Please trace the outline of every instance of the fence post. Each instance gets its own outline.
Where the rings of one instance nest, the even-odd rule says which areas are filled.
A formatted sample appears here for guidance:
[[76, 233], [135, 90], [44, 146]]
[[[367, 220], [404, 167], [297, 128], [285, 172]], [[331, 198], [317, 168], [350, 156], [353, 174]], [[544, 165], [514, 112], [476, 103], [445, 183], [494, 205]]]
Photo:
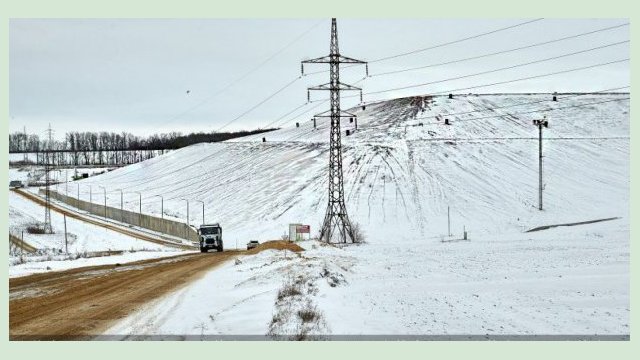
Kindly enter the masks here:
[[64, 226], [65, 244], [65, 251], [67, 255], [68, 253], [68, 244], [67, 233], [67, 229], [66, 214], [63, 214], [64, 220]]

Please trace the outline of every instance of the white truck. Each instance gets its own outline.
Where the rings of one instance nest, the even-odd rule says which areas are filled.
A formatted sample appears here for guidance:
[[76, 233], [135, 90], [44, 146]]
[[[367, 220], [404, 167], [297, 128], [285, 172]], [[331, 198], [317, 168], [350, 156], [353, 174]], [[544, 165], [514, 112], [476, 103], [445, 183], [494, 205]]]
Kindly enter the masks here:
[[206, 252], [210, 249], [215, 249], [219, 252], [223, 251], [222, 229], [220, 225], [216, 223], [217, 224], [204, 224], [199, 227], [198, 232], [200, 239], [199, 246], [202, 253]]

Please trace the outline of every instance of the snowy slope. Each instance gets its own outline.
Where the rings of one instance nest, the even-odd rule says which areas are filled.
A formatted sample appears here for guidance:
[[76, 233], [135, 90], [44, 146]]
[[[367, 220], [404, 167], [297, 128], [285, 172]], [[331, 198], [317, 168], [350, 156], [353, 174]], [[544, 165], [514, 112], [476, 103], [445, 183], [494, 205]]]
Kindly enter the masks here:
[[[629, 94], [562, 95], [556, 104], [548, 94], [532, 95], [492, 95], [396, 99], [356, 109], [360, 129], [343, 140], [346, 202], [351, 220], [362, 224], [368, 244], [337, 249], [309, 245], [299, 259], [274, 252], [242, 259], [243, 264], [222, 266], [180, 292], [156, 301], [114, 326], [108, 333], [119, 335], [162, 334], [240, 334], [265, 335], [278, 312], [277, 291], [290, 276], [305, 275], [313, 285], [307, 298], [323, 314], [329, 334], [427, 335], [432, 334], [629, 334]], [[316, 232], [325, 212], [328, 152], [328, 123], [320, 120], [315, 131], [309, 119], [300, 119], [301, 126], [222, 143], [195, 145], [88, 180], [111, 189], [125, 188], [126, 207], [134, 210], [138, 205], [136, 191], [143, 192], [143, 212], [159, 214], [159, 194], [165, 197], [165, 212], [186, 219], [186, 202], [179, 199], [191, 198], [190, 221], [199, 223], [202, 210], [196, 200], [206, 201], [206, 221], [219, 221], [224, 228], [227, 247], [242, 246], [248, 239], [278, 239], [290, 222], [309, 223]], [[546, 114], [552, 126], [544, 131], [545, 176], [544, 211], [537, 210], [538, 151], [537, 130], [531, 121]], [[536, 226], [602, 219], [617, 219], [585, 225], [559, 227], [532, 233], [523, 232]], [[337, 287], [322, 276], [327, 268], [342, 279]], [[196, 306], [201, 302], [228, 304], [218, 311]], [[451, 209], [452, 238], [447, 237], [447, 206]], [[119, 194], [111, 191], [107, 201], [119, 207]], [[441, 241], [461, 238], [463, 227], [469, 232], [470, 241]], [[354, 125], [344, 120], [343, 133]]]
[[[471, 234], [485, 234], [528, 228], [542, 224], [589, 220], [602, 217], [628, 216], [629, 172], [629, 139], [628, 94], [570, 96], [557, 102], [546, 101], [551, 96], [545, 95], [501, 95], [436, 97], [428, 101], [418, 98], [400, 99], [369, 105], [366, 110], [356, 109], [360, 128], [353, 136], [343, 136], [345, 185], [347, 208], [352, 220], [362, 224], [371, 242], [421, 238], [445, 234], [447, 206], [451, 207], [452, 225], [458, 234], [464, 224]], [[316, 232], [325, 212], [328, 151], [328, 122], [320, 120], [316, 131], [306, 118], [299, 129], [294, 127], [223, 143], [198, 144], [79, 183], [107, 186], [109, 204], [119, 206], [119, 194], [115, 189], [125, 189], [125, 208], [138, 210], [138, 191], [143, 193], [143, 212], [159, 215], [162, 194], [166, 213], [186, 220], [186, 198], [190, 199], [190, 220], [197, 225], [202, 220], [200, 200], [205, 202], [205, 221], [222, 223], [228, 240], [277, 239], [291, 222], [309, 223]], [[530, 120], [546, 113], [531, 111], [595, 103], [600, 104], [547, 112], [552, 127], [545, 130], [545, 138], [582, 138], [545, 141], [545, 211], [537, 212], [537, 130]], [[443, 125], [436, 116], [451, 117], [451, 126]], [[494, 114], [527, 113], [500, 118], [485, 118]], [[105, 198], [94, 190], [93, 201], [102, 203]], [[88, 186], [82, 186], [81, 198], [88, 198]], [[354, 125], [344, 120], [343, 129], [352, 129]], [[445, 114], [477, 111], [452, 117]], [[537, 102], [529, 105], [511, 106], [522, 102]]]

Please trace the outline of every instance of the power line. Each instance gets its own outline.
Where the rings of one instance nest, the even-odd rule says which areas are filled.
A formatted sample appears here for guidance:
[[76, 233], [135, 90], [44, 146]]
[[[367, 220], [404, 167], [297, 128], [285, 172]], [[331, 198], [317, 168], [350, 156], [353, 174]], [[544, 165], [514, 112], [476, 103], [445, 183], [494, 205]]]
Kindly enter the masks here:
[[536, 22], [543, 20], [545, 18], [538, 18], [513, 25], [501, 28], [491, 31], [482, 33], [468, 37], [452, 41], [447, 42], [432, 46], [403, 53], [398, 54], [380, 58], [370, 61], [372, 63], [384, 61], [396, 58], [414, 54], [438, 48], [474, 39], [504, 31], [519, 27]]
[[492, 56], [499, 55], [522, 50], [537, 47], [580, 37], [614, 29], [630, 25], [627, 23], [618, 25], [595, 30], [570, 36], [560, 38], [528, 45], [495, 52], [469, 57], [438, 63], [421, 66], [405, 69], [390, 71], [379, 73], [375, 73], [369, 76], [371, 77], [375, 77], [399, 73], [446, 65], [484, 58]]
[[594, 68], [600, 67], [613, 64], [618, 63], [629, 61], [629, 57], [625, 59], [623, 59], [602, 63], [600, 63], [588, 66], [576, 68], [569, 69], [561, 71], [532, 76], [510, 80], [481, 85], [463, 88], [454, 89], [444, 92], [438, 92], [433, 94], [441, 94], [459, 91], [463, 90], [467, 90], [484, 87], [488, 87], [498, 85], [526, 80], [551, 76], [561, 74], [579, 71]]
[[[525, 25], [543, 20], [545, 18], [538, 18], [513, 25], [497, 29], [492, 31], [486, 32], [463, 38], [419, 49], [407, 52], [397, 54], [369, 61], [369, 63], [374, 63], [405, 56], [427, 51], [430, 50], [443, 47], [454, 44], [474, 39], [489, 35], [508, 30], [523, 26]], [[305, 75], [311, 75], [328, 72], [328, 70], [319, 70], [321, 71], [310, 72]], [[355, 65], [348, 65], [343, 68], [349, 68]]]
[[218, 132], [233, 123], [263, 104], [272, 98], [292, 85], [302, 77], [299, 76], [294, 79], [258, 103], [239, 115], [215, 131]]
[[261, 68], [301, 39], [323, 22], [319, 21], [312, 26], [267, 58], [250, 70], [239, 77], [232, 81], [209, 97], [199, 102], [195, 105], [169, 119], [166, 123], [161, 123], [159, 127], [163, 127], [172, 122], [178, 119], [184, 115], [198, 108], [212, 100], [236, 84], [240, 82]]
[[265, 129], [267, 129], [279, 122], [294, 112], [308, 104], [306, 101], [305, 103], [304, 103], [293, 109], [284, 114], [273, 121], [264, 126]]
[[477, 76], [503, 71], [525, 66], [541, 63], [575, 55], [590, 52], [630, 42], [626, 40], [578, 51], [567, 53], [560, 55], [523, 63], [518, 64], [475, 73], [429, 82], [411, 85], [389, 89], [364, 93], [367, 95], [399, 90], [403, 90], [418, 87], [446, 82], [456, 80]]
[[[461, 122], [474, 121], [492, 118], [497, 118], [509, 116], [530, 114], [534, 113], [549, 112], [571, 108], [575, 108], [606, 103], [613, 102], [629, 100], [631, 98], [627, 97], [626, 98], [605, 100], [601, 101], [575, 105], [571, 105], [553, 108], [538, 109], [530, 111], [522, 112], [510, 113], [499, 115], [494, 115], [478, 117], [471, 118], [465, 119], [459, 119], [454, 122]], [[430, 122], [429, 124], [439, 124], [436, 122]], [[447, 116], [451, 116], [448, 113]]]
[[[587, 93], [577, 93], [572, 95], [559, 97], [558, 99], [566, 99], [584, 95], [604, 93], [628, 88], [631, 86], [625, 86], [619, 87], [606, 89]], [[492, 107], [487, 107], [486, 110], [494, 110], [507, 108], [525, 105], [529, 105], [538, 103], [549, 102], [548, 98], [543, 100], [539, 100], [528, 102], [517, 103], [508, 105]], [[475, 110], [463, 112], [455, 113], [448, 113], [443, 115], [450, 116], [456, 116], [463, 115], [485, 111], [485, 109], [481, 109], [479, 110]]]

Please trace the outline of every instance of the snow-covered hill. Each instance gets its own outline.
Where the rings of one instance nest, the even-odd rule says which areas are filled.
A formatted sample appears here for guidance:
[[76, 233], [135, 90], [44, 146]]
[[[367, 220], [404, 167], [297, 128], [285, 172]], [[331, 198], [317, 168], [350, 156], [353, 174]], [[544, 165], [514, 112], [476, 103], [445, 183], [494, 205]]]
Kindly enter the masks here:
[[[398, 99], [356, 108], [359, 129], [351, 136], [343, 136], [346, 203], [352, 221], [362, 224], [368, 244], [337, 249], [307, 243], [301, 256], [272, 253], [242, 258], [243, 263], [228, 264], [175, 294], [145, 307], [115, 326], [109, 333], [124, 335], [159, 334], [263, 335], [281, 326], [295, 328], [301, 323], [292, 315], [280, 326], [280, 288], [297, 278], [309, 289], [297, 303], [308, 303], [327, 323], [315, 331], [321, 334], [429, 335], [434, 334], [545, 334], [629, 334], [629, 94], [562, 95], [553, 103], [549, 94], [529, 95], [502, 94]], [[192, 146], [91, 179], [111, 189], [125, 188], [129, 209], [138, 207], [135, 191], [143, 192], [143, 212], [159, 213], [159, 195], [163, 195], [170, 214], [186, 218], [184, 198], [206, 201], [206, 220], [222, 223], [228, 248], [251, 239], [277, 239], [291, 222], [310, 223], [317, 232], [327, 203], [328, 123], [324, 119], [315, 130], [308, 118], [299, 120], [302, 125], [229, 142]], [[537, 210], [538, 152], [537, 129], [531, 121], [547, 114], [551, 126], [544, 131], [545, 176], [544, 211]], [[529, 233], [523, 231], [541, 225], [576, 222], [615, 217], [619, 219], [585, 225], [560, 227]], [[460, 238], [464, 226], [471, 241], [447, 241], [447, 207], [451, 207], [452, 238]], [[190, 220], [201, 221], [199, 204], [191, 200]], [[193, 305], [203, 303], [225, 303], [223, 310]], [[109, 203], [118, 207], [119, 193], [110, 192]], [[343, 122], [343, 133], [355, 127], [348, 119]], [[104, 200], [94, 193], [94, 202]]]
[[[347, 130], [355, 130], [349, 119], [343, 119], [344, 171], [347, 209], [352, 220], [361, 224], [371, 242], [434, 238], [447, 233], [447, 206], [451, 209], [452, 232], [461, 233], [463, 225], [475, 237], [525, 229], [549, 223], [561, 223], [622, 216], [628, 222], [629, 168], [629, 94], [559, 95], [559, 102], [552, 102], [549, 94], [499, 94], [446, 97], [403, 98], [352, 109], [358, 116], [358, 129], [352, 136], [344, 136]], [[190, 221], [198, 225], [201, 221], [201, 201], [205, 202], [205, 222], [221, 222], [228, 240], [276, 239], [285, 232], [289, 223], [309, 223], [316, 232], [324, 216], [327, 201], [328, 119], [318, 119], [317, 130], [309, 119], [300, 119], [300, 128], [292, 126], [273, 132], [222, 143], [198, 144], [81, 182], [105, 186], [109, 189], [108, 203], [119, 207], [119, 189], [125, 190], [125, 208], [138, 209], [138, 191], [143, 193], [143, 212], [160, 215], [160, 199], [157, 195], [163, 195], [166, 214], [186, 219], [186, 199], [190, 199]], [[544, 130], [544, 184], [544, 212], [537, 211], [538, 161], [537, 129], [531, 121], [548, 115], [550, 128]], [[102, 195], [94, 190], [94, 202], [103, 203]], [[82, 197], [88, 197], [88, 187], [82, 186]], [[451, 125], [443, 125], [446, 117]]]

